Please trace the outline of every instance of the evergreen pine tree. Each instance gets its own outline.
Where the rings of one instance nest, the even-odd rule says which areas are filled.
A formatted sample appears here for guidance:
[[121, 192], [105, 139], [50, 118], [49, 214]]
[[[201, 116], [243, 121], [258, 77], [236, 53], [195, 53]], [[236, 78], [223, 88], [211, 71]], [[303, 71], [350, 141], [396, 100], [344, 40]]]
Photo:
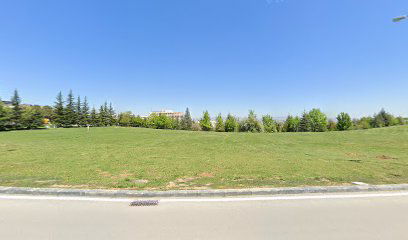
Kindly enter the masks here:
[[193, 123], [189, 109], [190, 108], [187, 108], [185, 113], [181, 120], [180, 125], [181, 125], [181, 129], [184, 130], [192, 130], [192, 127]]
[[96, 111], [95, 107], [93, 107], [91, 112], [90, 115], [90, 125], [94, 126], [92, 127], [96, 127], [100, 126], [100, 122], [98, 113]]
[[56, 100], [53, 111], [54, 111], [54, 124], [58, 127], [63, 127], [65, 124], [65, 113], [64, 102], [62, 92], [59, 92], [58, 96], [57, 94]]
[[309, 114], [306, 112], [304, 112], [300, 121], [299, 126], [299, 131], [302, 132], [311, 132], [312, 130], [311, 122]]
[[223, 132], [225, 131], [225, 127], [223, 119], [221, 113], [217, 116], [216, 121], [215, 131], [219, 132]]
[[11, 116], [11, 120], [14, 129], [19, 129], [23, 128], [23, 124], [22, 117], [23, 110], [21, 106], [20, 107], [21, 101], [17, 90], [15, 90], [14, 93], [13, 97], [11, 99], [11, 103], [13, 107], [12, 110]]
[[111, 126], [115, 126], [117, 121], [116, 118], [115, 112], [113, 107], [111, 102], [109, 105], [108, 113], [109, 117], [109, 125]]
[[229, 113], [225, 122], [225, 131], [228, 132], [234, 132], [239, 130], [238, 122], [237, 121], [235, 117], [230, 114]]
[[265, 132], [269, 133], [276, 132], [278, 131], [277, 124], [270, 115], [266, 115], [262, 117], [262, 120]]
[[202, 130], [205, 131], [211, 131], [212, 129], [212, 125], [209, 113], [207, 112], [209, 111], [205, 111], [203, 117], [200, 121], [200, 125]]
[[75, 124], [79, 126], [83, 126], [83, 121], [82, 106], [81, 99], [79, 95], [77, 98], [75, 113], [76, 117], [75, 119], [76, 123]]
[[76, 118], [76, 111], [75, 107], [74, 96], [72, 92], [72, 90], [71, 89], [67, 97], [65, 112], [65, 126], [67, 127], [71, 127], [77, 123]]
[[87, 99], [87, 97], [85, 97], [83, 103], [81, 111], [82, 110], [81, 116], [82, 114], [82, 120], [81, 124], [84, 126], [86, 126], [90, 124], [90, 120], [89, 105]]

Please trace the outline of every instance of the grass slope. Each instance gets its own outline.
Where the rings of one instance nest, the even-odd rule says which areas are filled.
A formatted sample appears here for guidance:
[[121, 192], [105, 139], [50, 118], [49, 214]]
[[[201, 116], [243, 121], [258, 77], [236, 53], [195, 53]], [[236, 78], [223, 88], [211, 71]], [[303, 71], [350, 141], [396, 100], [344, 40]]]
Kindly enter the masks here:
[[57, 187], [92, 188], [170, 189], [233, 188], [275, 186], [324, 185], [347, 184], [356, 180], [373, 184], [390, 183], [408, 183], [408, 126], [395, 127], [360, 131], [311, 133], [256, 134], [172, 131], [130, 128], [94, 128], [89, 132], [85, 129], [60, 129], [29, 131], [0, 132], [0, 186]]

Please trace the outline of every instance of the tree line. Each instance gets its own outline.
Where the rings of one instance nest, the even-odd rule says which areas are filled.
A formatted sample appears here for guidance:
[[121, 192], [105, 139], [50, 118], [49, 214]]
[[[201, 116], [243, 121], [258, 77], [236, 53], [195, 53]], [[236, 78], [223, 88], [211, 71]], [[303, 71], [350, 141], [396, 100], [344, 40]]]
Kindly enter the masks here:
[[191, 116], [189, 109], [187, 108], [184, 115], [180, 118], [172, 118], [162, 114], [152, 114], [147, 117], [142, 117], [131, 112], [124, 112], [116, 114], [112, 104], [105, 103], [100, 106], [98, 110], [93, 107], [91, 110], [86, 96], [83, 100], [80, 96], [75, 97], [71, 90], [65, 99], [61, 91], [59, 92], [53, 107], [47, 106], [38, 106], [22, 105], [20, 97], [16, 89], [11, 99], [11, 107], [6, 107], [0, 100], [0, 131], [8, 130], [31, 129], [42, 128], [46, 126], [62, 127], [66, 128], [91, 126], [96, 127], [114, 126], [131, 127], [140, 127], [158, 129], [167, 129], [197, 131], [238, 132], [265, 132], [269, 133], [278, 132], [314, 132], [339, 131], [385, 127], [407, 124], [407, 119], [400, 117], [396, 117], [382, 109], [380, 112], [372, 116], [353, 119], [346, 113], [340, 113], [335, 120], [331, 120], [319, 109], [313, 109], [307, 112], [306, 111], [300, 116], [288, 116], [285, 121], [276, 121], [271, 115], [264, 115], [259, 120], [254, 111], [251, 110], [246, 118], [238, 118], [229, 113], [225, 118], [219, 113], [213, 122], [208, 111], [203, 112], [203, 116], [198, 120], [194, 121]]
[[192, 120], [188, 107], [182, 119], [173, 118], [163, 115], [152, 114], [148, 117], [144, 118], [135, 115], [130, 112], [126, 112], [118, 114], [118, 125], [125, 127], [141, 127], [159, 129], [171, 129], [180, 130], [203, 131], [230, 132], [265, 132], [269, 133], [278, 132], [312, 132], [341, 131], [363, 129], [385, 127], [407, 124], [407, 119], [400, 117], [396, 117], [388, 113], [383, 109], [372, 117], [365, 117], [352, 120], [349, 114], [343, 112], [338, 115], [335, 121], [330, 119], [319, 109], [313, 109], [307, 112], [306, 111], [300, 116], [288, 116], [285, 121], [276, 121], [269, 115], [265, 115], [259, 120], [252, 109], [246, 118], [240, 119], [230, 114], [224, 119], [220, 113], [213, 122], [208, 111], [204, 112], [202, 118], [197, 121]]
[[111, 103], [109, 104], [106, 102], [100, 106], [98, 111], [93, 107], [91, 110], [86, 96], [82, 101], [81, 96], [75, 97], [71, 89], [65, 100], [61, 92], [58, 93], [55, 103], [53, 107], [47, 106], [40, 106], [22, 105], [20, 97], [16, 89], [10, 101], [11, 106], [7, 107], [0, 98], [0, 131], [12, 130], [33, 129], [43, 128], [46, 126], [63, 127], [67, 128], [74, 127], [97, 126], [95, 127], [113, 126], [117, 126], [117, 117], [114, 109]]

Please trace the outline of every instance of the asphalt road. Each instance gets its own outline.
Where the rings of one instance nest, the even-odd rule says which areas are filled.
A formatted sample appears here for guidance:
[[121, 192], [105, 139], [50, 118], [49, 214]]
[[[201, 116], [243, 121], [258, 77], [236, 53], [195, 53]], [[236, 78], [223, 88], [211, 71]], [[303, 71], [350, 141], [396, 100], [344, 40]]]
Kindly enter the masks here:
[[259, 201], [213, 202], [165, 202], [153, 207], [129, 207], [127, 202], [105, 202], [83, 201], [49, 200], [20, 200], [0, 199], [0, 238], [9, 240], [18, 239], [134, 239], [311, 239], [315, 240], [346, 239], [408, 239], [408, 196], [389, 196], [387, 197], [327, 199], [310, 199]]

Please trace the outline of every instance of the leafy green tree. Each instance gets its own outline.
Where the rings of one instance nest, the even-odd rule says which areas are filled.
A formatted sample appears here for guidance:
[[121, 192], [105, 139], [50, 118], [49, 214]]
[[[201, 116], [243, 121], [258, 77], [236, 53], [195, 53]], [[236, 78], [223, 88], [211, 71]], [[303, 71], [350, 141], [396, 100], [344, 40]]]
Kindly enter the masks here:
[[67, 96], [65, 111], [65, 121], [64, 126], [67, 127], [71, 127], [77, 124], [77, 118], [75, 105], [74, 96], [72, 92], [72, 90], [71, 89], [69, 93]]
[[258, 120], [253, 110], [250, 110], [247, 118], [242, 123], [240, 127], [242, 132], [262, 132], [262, 126], [260, 122]]
[[308, 118], [310, 123], [310, 131], [313, 132], [322, 132], [327, 131], [327, 127], [328, 123], [327, 120], [327, 116], [324, 114], [318, 109], [313, 109], [307, 113]]
[[363, 117], [360, 119], [356, 119], [353, 121], [354, 129], [368, 129], [372, 128], [372, 126], [373, 118], [369, 117]]
[[273, 119], [270, 115], [266, 115], [262, 117], [262, 120], [265, 132], [270, 133], [276, 132], [278, 131], [276, 122]]
[[178, 118], [171, 118], [172, 122], [172, 129], [177, 130], [182, 130], [181, 127], [181, 120]]
[[10, 124], [10, 116], [9, 112], [6, 108], [0, 98], [0, 131], [4, 131], [9, 129], [8, 128]]
[[131, 126], [134, 127], [146, 127], [146, 120], [141, 117], [139, 115], [135, 117], [132, 120]]
[[181, 128], [183, 130], [192, 130], [192, 127], [193, 123], [189, 109], [190, 108], [187, 108], [185, 113], [181, 120], [181, 124], [180, 122]]
[[225, 131], [228, 132], [235, 132], [239, 130], [239, 128], [237, 120], [233, 115], [229, 114], [228, 115], [225, 122]]
[[40, 110], [43, 117], [43, 118], [47, 119], [51, 121], [53, 121], [54, 117], [54, 112], [52, 107], [48, 106], [42, 106]]
[[299, 123], [299, 131], [302, 132], [310, 132], [312, 131], [311, 120], [310, 115], [306, 112], [305, 111], [302, 115], [302, 116]]
[[209, 111], [205, 111], [203, 115], [203, 117], [200, 121], [200, 126], [203, 131], [211, 131], [213, 127], [211, 121], [210, 116], [208, 112]]
[[328, 123], [327, 120], [327, 116], [318, 109], [312, 109], [309, 113], [311, 125], [311, 130], [314, 132], [323, 132], [327, 131], [327, 127]]
[[287, 132], [298, 132], [300, 127], [300, 118], [298, 117], [294, 117], [290, 115], [289, 115], [285, 121], [284, 126], [284, 131]]
[[349, 114], [342, 112], [337, 117], [337, 130], [342, 131], [349, 130], [352, 126], [353, 124], [351, 119], [349, 115]]
[[63, 127], [65, 124], [65, 112], [63, 96], [61, 91], [57, 94], [56, 101], [54, 107], [54, 120], [53, 118], [54, 124], [58, 127]]
[[221, 113], [217, 116], [216, 120], [215, 131], [218, 132], [223, 132], [225, 131], [225, 127], [223, 119]]
[[21, 129], [25, 126], [23, 126], [22, 116], [23, 110], [21, 106], [21, 100], [20, 98], [17, 90], [15, 90], [14, 93], [13, 97], [11, 99], [12, 108], [11, 115], [11, 121], [14, 129]]
[[118, 122], [119, 126], [126, 127], [128, 127], [132, 125], [132, 121], [134, 117], [132, 113], [129, 110], [128, 112], [120, 113], [118, 116]]
[[85, 97], [82, 105], [82, 110], [81, 108], [82, 114], [81, 112], [82, 118], [81, 125], [86, 126], [88, 126], [90, 123], [90, 119], [89, 104], [87, 100], [87, 97]]
[[36, 129], [44, 126], [43, 117], [41, 110], [41, 107], [37, 106], [32, 106], [34, 107], [26, 107], [24, 110], [22, 117], [24, 127], [28, 129]]

